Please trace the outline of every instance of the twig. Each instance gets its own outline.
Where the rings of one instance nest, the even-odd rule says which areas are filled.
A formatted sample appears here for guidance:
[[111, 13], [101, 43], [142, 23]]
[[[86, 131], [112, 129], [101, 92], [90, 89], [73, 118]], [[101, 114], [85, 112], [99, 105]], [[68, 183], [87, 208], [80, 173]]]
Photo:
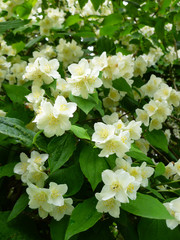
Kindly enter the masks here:
[[164, 159], [168, 164], [170, 162], [166, 157], [153, 146], [150, 144], [150, 145], [156, 153], [157, 153], [164, 158]]

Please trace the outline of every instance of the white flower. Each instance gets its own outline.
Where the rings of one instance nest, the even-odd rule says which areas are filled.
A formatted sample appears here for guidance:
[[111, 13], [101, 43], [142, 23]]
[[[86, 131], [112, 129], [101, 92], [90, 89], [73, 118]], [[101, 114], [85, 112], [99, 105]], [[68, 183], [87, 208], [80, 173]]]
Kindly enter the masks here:
[[144, 94], [145, 95], [150, 96], [148, 97], [153, 97], [155, 92], [156, 92], [159, 86], [162, 81], [162, 79], [152, 74], [148, 82], [140, 88]]
[[72, 212], [74, 208], [72, 205], [73, 202], [71, 198], [65, 198], [64, 201], [64, 205], [60, 206], [54, 206], [52, 210], [49, 214], [56, 220], [58, 221], [62, 219], [64, 216], [65, 215], [71, 215]]
[[103, 202], [102, 198], [102, 194], [100, 193], [96, 193], [95, 196], [98, 200], [98, 202], [96, 206], [97, 211], [103, 213], [103, 212], [107, 213], [107, 212], [112, 216], [116, 218], [118, 218], [120, 214], [120, 209], [121, 203], [117, 200], [113, 198], [107, 199], [109, 200], [104, 200]]
[[129, 131], [130, 135], [130, 138], [134, 140], [138, 140], [140, 137], [142, 132], [142, 128], [140, 127], [142, 123], [141, 121], [135, 122], [137, 121], [132, 120], [132, 121], [128, 123], [128, 124], [125, 128], [125, 130]]
[[172, 216], [175, 218], [173, 219], [167, 219], [166, 222], [167, 226], [172, 230], [179, 224], [180, 224], [180, 197], [176, 199], [171, 201], [172, 202], [168, 202], [164, 203], [164, 205]]
[[[37, 124], [38, 129], [40, 129], [44, 130], [44, 134], [48, 137], [50, 137], [55, 136], [53, 135], [59, 136], [63, 135], [66, 130], [70, 130], [71, 126], [71, 124], [69, 120], [69, 116], [72, 116], [72, 112], [75, 111], [75, 103], [73, 104], [68, 105], [68, 103], [64, 106], [63, 104], [67, 101], [61, 97], [56, 99], [55, 103], [55, 107], [53, 107], [51, 103], [44, 100], [41, 103], [40, 110], [33, 122], [36, 122]], [[66, 112], [66, 107], [69, 108], [69, 113], [67, 108]], [[60, 105], [59, 107], [58, 109], [58, 105]]]
[[155, 114], [156, 110], [158, 109], [156, 101], [152, 100], [149, 102], [150, 103], [144, 105], [143, 108], [147, 113], [149, 116], [153, 116], [151, 115]]
[[114, 173], [112, 170], [106, 170], [102, 172], [102, 179], [105, 184], [101, 192], [102, 196], [102, 200], [106, 200], [110, 199], [114, 197], [114, 198], [122, 203], [126, 203], [129, 202], [127, 193], [127, 189], [129, 184], [134, 182], [135, 180], [136, 179], [132, 176], [130, 176], [130, 174], [122, 169], [118, 170], [117, 169]]
[[47, 202], [56, 206], [63, 206], [64, 204], [64, 200], [63, 196], [67, 191], [67, 185], [65, 184], [61, 184], [57, 185], [56, 183], [52, 182], [48, 185], [50, 186], [49, 189], [50, 192], [49, 197]]
[[40, 153], [36, 151], [32, 151], [31, 154], [31, 156], [28, 160], [29, 163], [35, 163], [35, 164], [40, 166], [44, 165], [45, 161], [47, 160], [49, 155], [47, 154], [40, 154]]
[[25, 96], [29, 102], [33, 104], [33, 107], [35, 111], [38, 109], [39, 105], [42, 100], [45, 93], [44, 89], [41, 89], [39, 86], [35, 85], [33, 86], [32, 87], [32, 93], [31, 93], [26, 96]]
[[174, 165], [174, 167], [176, 171], [176, 172], [180, 177], [180, 158]]
[[57, 71], [59, 67], [59, 63], [57, 59], [53, 59], [49, 61], [45, 58], [44, 57], [40, 57], [39, 59], [38, 57], [39, 67], [40, 71], [46, 74], [47, 76], [52, 77], [55, 79], [56, 79], [60, 78], [60, 74]]
[[32, 184], [30, 184], [26, 190], [26, 191], [29, 196], [30, 201], [29, 202], [29, 207], [33, 209], [36, 209], [41, 207], [44, 211], [50, 212], [52, 209], [52, 205], [51, 205], [47, 202], [49, 194], [49, 189], [41, 188], [38, 187]]
[[145, 110], [137, 109], [136, 108], [136, 112], [137, 116], [136, 121], [140, 121], [146, 126], [150, 125], [149, 124], [149, 116]]
[[62, 96], [58, 96], [55, 101], [54, 108], [54, 116], [57, 116], [62, 115], [66, 116], [70, 118], [71, 117], [73, 117], [73, 113], [75, 112], [77, 108], [77, 104], [76, 103], [72, 103], [72, 102], [67, 103], [66, 99]]
[[146, 140], [142, 138], [140, 139], [135, 141], [136, 146], [143, 152], [147, 155], [147, 153], [149, 150], [149, 142]]
[[45, 167], [41, 166], [36, 165], [38, 164], [32, 163], [28, 165], [27, 170], [28, 170], [26, 174], [21, 176], [22, 181], [28, 184], [31, 183], [35, 184], [39, 187], [43, 187], [44, 185], [45, 180], [49, 177], [48, 176], [45, 172], [44, 173]]
[[155, 129], [158, 130], [162, 128], [162, 122], [157, 118], [153, 118], [150, 123], [149, 127], [149, 131], [151, 131]]
[[168, 103], [174, 105], [176, 107], [178, 107], [180, 104], [180, 92], [173, 89], [172, 89], [169, 96], [167, 100]]
[[141, 171], [142, 180], [141, 185], [144, 187], [148, 186], [148, 178], [153, 175], [154, 171], [155, 170], [151, 167], [147, 167], [146, 164], [147, 166], [146, 162], [143, 162], [140, 167]]
[[107, 68], [108, 62], [107, 64], [107, 59], [106, 52], [104, 52], [99, 56], [101, 57], [96, 57], [92, 58], [91, 62], [90, 63], [91, 68], [93, 69], [97, 69], [98, 71], [102, 71], [106, 66]]
[[14, 168], [14, 173], [21, 175], [23, 175], [27, 170], [28, 164], [29, 166], [28, 159], [28, 158], [26, 154], [22, 152], [20, 155], [20, 158], [21, 162], [16, 164]]
[[168, 179], [172, 176], [176, 174], [178, 172], [176, 170], [177, 166], [176, 164], [176, 169], [173, 163], [171, 162], [166, 166], [165, 167], [165, 171], [163, 175]]
[[116, 161], [116, 166], [114, 170], [121, 169], [122, 169], [127, 172], [129, 172], [129, 171], [131, 167], [132, 161], [131, 163], [132, 159], [131, 161], [125, 160], [121, 158], [117, 158]]
[[94, 141], [99, 143], [103, 143], [107, 141], [113, 136], [114, 136], [115, 128], [113, 125], [107, 125], [103, 123], [99, 122], [97, 123], [95, 123], [94, 126], [95, 132], [92, 136], [92, 141]]
[[154, 95], [154, 98], [159, 100], [160, 99], [167, 100], [169, 97], [171, 93], [172, 89], [172, 87], [170, 87], [166, 84], [165, 83], [161, 83], [159, 91], [158, 89]]
[[140, 75], [142, 77], [145, 72], [147, 71], [147, 64], [143, 57], [142, 56], [138, 56], [135, 61], [134, 64], [134, 76], [136, 77]]
[[110, 115], [104, 115], [102, 118], [103, 122], [107, 124], [112, 124], [118, 121], [119, 117], [118, 118], [118, 113], [115, 112]]

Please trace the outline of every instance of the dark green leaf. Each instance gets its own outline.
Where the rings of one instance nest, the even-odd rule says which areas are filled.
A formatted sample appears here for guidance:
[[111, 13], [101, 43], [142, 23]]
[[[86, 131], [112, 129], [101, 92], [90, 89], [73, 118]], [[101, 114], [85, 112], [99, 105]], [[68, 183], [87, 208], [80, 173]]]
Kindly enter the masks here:
[[126, 204], [122, 204], [121, 207], [126, 211], [138, 216], [154, 219], [173, 219], [173, 218], [169, 213], [162, 203], [155, 198], [151, 196], [142, 194], [141, 193], [137, 193], [137, 197], [136, 200], [130, 200], [130, 202]]
[[89, 0], [78, 0], [79, 4], [81, 8], [82, 9], [88, 1]]
[[47, 181], [49, 182], [53, 181], [59, 184], [67, 184], [68, 186], [68, 190], [66, 194], [66, 196], [71, 196], [78, 192], [80, 189], [83, 183], [84, 178], [79, 165], [80, 164], [76, 163], [71, 166], [67, 168], [63, 168], [56, 171], [50, 174], [50, 175]]
[[50, 231], [52, 240], [64, 240], [66, 231], [69, 221], [69, 216], [65, 216], [59, 221], [51, 220], [50, 227]]
[[29, 20], [18, 20], [20, 19], [16, 20], [8, 21], [4, 22], [0, 22], [0, 34], [1, 34], [6, 31], [10, 29], [17, 28], [23, 26], [29, 22]]
[[30, 147], [32, 146], [33, 138], [35, 134], [34, 133], [34, 132], [26, 128], [25, 127], [22, 121], [18, 120], [19, 119], [4, 117], [0, 117], [0, 133], [1, 133], [14, 139], [16, 143], [20, 143], [25, 146]]
[[94, 149], [91, 145], [84, 145], [81, 151], [79, 160], [81, 168], [82, 171], [87, 178], [91, 185], [93, 190], [95, 189], [99, 182], [101, 182], [101, 177], [102, 171], [103, 171], [108, 168], [108, 165], [105, 159], [100, 157], [98, 157], [99, 152], [98, 149]]
[[127, 92], [128, 94], [132, 96], [132, 89], [125, 79], [124, 78], [120, 78], [113, 81], [113, 87], [118, 90], [121, 91]]
[[12, 162], [10, 163], [9, 163], [3, 166], [0, 166], [0, 178], [4, 177], [5, 176], [10, 177], [14, 175], [14, 174], [13, 170], [16, 163]]
[[48, 161], [50, 166], [51, 171], [53, 172], [59, 168], [64, 165], [65, 161], [66, 163], [72, 155], [76, 147], [76, 141], [72, 134], [66, 133], [68, 134], [65, 134], [61, 137], [55, 137], [48, 145], [48, 149], [49, 157]]
[[136, 147], [132, 145], [130, 151], [126, 153], [127, 155], [139, 161], [143, 161], [144, 163], [144, 161], [150, 164], [153, 164], [152, 160], [150, 159], [152, 158], [147, 157], [141, 150]]
[[105, 0], [91, 0], [92, 3], [95, 10], [98, 10], [99, 6], [102, 5]]
[[161, 240], [159, 239], [168, 240], [175, 240], [179, 239], [180, 235], [180, 231], [179, 228], [175, 228], [174, 230], [169, 229], [166, 224], [164, 220], [147, 219], [143, 218], [145, 219], [141, 219], [138, 226], [139, 240]]
[[25, 192], [24, 194], [22, 194], [18, 200], [16, 202], [9, 216], [7, 221], [10, 221], [15, 218], [25, 209], [28, 204], [29, 200], [28, 196]]
[[70, 95], [70, 97], [69, 97], [71, 101], [77, 103], [78, 107], [84, 112], [87, 114], [91, 111], [96, 104], [95, 100], [92, 99], [92, 97], [87, 98], [89, 99], [84, 99], [80, 97], [75, 97], [77, 96]]
[[155, 147], [159, 148], [165, 152], [168, 153], [168, 144], [167, 139], [165, 135], [162, 130], [154, 130], [150, 132], [147, 131], [144, 135], [145, 137], [149, 142], [149, 143]]
[[102, 214], [97, 212], [96, 208], [95, 208], [97, 203], [96, 199], [94, 197], [84, 201], [83, 203], [78, 204], [75, 208], [72, 213], [66, 233], [65, 238], [65, 240], [68, 240], [73, 236], [78, 233], [85, 231], [90, 228], [101, 218]]

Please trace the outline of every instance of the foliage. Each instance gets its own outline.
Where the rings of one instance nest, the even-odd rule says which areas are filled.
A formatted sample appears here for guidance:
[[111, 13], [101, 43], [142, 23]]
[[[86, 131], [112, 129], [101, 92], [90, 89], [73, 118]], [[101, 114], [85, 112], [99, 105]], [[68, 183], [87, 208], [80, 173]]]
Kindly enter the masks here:
[[162, 0], [158, 1], [135, 0], [131, 1], [101, 0], [56, 1], [36, 0], [2, 0], [0, 4], [0, 153], [0, 187], [1, 191], [0, 208], [0, 239], [36, 239], [69, 240], [94, 239], [115, 240], [148, 239], [179, 239], [180, 235], [180, 155], [179, 151], [180, 141], [180, 91], [180, 6], [179, 1]]

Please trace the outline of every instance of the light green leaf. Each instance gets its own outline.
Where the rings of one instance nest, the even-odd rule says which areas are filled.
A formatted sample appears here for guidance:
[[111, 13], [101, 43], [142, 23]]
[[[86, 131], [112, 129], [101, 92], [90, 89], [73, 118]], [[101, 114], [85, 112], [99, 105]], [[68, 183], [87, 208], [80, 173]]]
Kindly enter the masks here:
[[65, 237], [65, 240], [68, 240], [73, 236], [78, 233], [85, 231], [90, 228], [101, 218], [102, 214], [98, 212], [97, 211], [95, 207], [96, 207], [97, 202], [95, 198], [94, 197], [84, 201], [84, 202], [77, 205], [73, 211], [71, 216], [70, 218], [69, 225], [68, 225]]
[[162, 175], [165, 171], [165, 165], [161, 162], [160, 162], [156, 165], [154, 177], [157, 177]]
[[10, 221], [16, 217], [25, 209], [28, 204], [29, 200], [28, 196], [25, 192], [24, 194], [22, 194], [16, 202], [9, 216], [7, 221]]
[[141, 194], [142, 193], [137, 193], [137, 197], [136, 200], [130, 200], [130, 202], [125, 204], [123, 204], [121, 205], [122, 209], [135, 215], [147, 218], [156, 219], [173, 219], [173, 218], [169, 213], [162, 203], [155, 198], [149, 195]]
[[75, 125], [71, 125], [71, 130], [77, 137], [82, 139], [86, 139], [90, 140], [90, 136], [88, 135], [87, 130], [81, 127]]
[[[18, 53], [22, 51], [25, 47], [25, 43], [22, 41], [12, 44], [12, 46], [16, 51], [16, 53]], [[14, 84], [13, 86], [15, 86]]]
[[0, 117], [0, 133], [1, 133], [14, 139], [16, 143], [20, 143], [25, 146], [30, 147], [32, 146], [33, 138], [35, 134], [34, 132], [26, 128], [25, 127], [22, 121], [18, 120], [19, 119], [4, 117]]
[[147, 131], [144, 135], [144, 136], [149, 142], [149, 143], [155, 147], [159, 148], [165, 152], [168, 153], [168, 144], [167, 139], [163, 131], [161, 130], [154, 130], [150, 132]]
[[76, 147], [76, 141], [73, 135], [68, 133], [66, 134], [65, 134], [61, 137], [56, 137], [48, 144], [48, 148], [49, 158], [48, 160], [51, 171], [53, 172], [59, 168], [64, 165], [65, 161], [66, 163], [72, 155]]
[[14, 85], [3, 84], [3, 86], [8, 96], [11, 100], [11, 101], [22, 104], [26, 101], [28, 100], [24, 97], [27, 96], [30, 92], [31, 91], [26, 88], [22, 86]]
[[10, 177], [14, 175], [14, 174], [13, 170], [16, 163], [14, 162], [10, 162], [12, 163], [9, 163], [5, 165], [0, 167], [0, 178], [4, 177], [5, 176]]
[[36, 0], [26, 0], [25, 2], [19, 5], [15, 6], [13, 10], [14, 10], [14, 11], [19, 17], [23, 19], [27, 19], [29, 16], [31, 12], [32, 8], [35, 4], [38, 1]]
[[74, 15], [70, 15], [67, 19], [65, 23], [65, 26], [69, 26], [67, 27], [74, 25], [74, 24], [79, 22], [83, 19], [78, 15], [80, 14], [76, 14]]
[[114, 14], [111, 14], [105, 17], [103, 23], [101, 24], [106, 25], [111, 25], [120, 24], [122, 21], [122, 15], [121, 15], [117, 13], [112, 13]]
[[40, 36], [36, 37], [29, 41], [25, 46], [27, 49], [31, 47], [35, 44], [40, 41], [45, 37], [43, 36]]
[[64, 195], [69, 196], [71, 196], [77, 193], [80, 189], [83, 183], [84, 178], [79, 165], [78, 162], [69, 167], [60, 169], [50, 174], [49, 178], [48, 178], [47, 182], [55, 182], [58, 184], [67, 184], [68, 188], [68, 190], [66, 194]]
[[167, 226], [165, 221], [164, 220], [146, 219], [141, 219], [139, 223], [138, 228], [139, 240], [161, 240], [159, 239], [168, 240], [175, 240], [179, 239], [180, 235], [180, 231], [179, 228], [175, 228], [174, 230], [169, 229]]
[[126, 153], [127, 155], [139, 161], [144, 162], [144, 161], [150, 164], [153, 164], [153, 160], [152, 162], [151, 158], [147, 157], [141, 150], [136, 147], [132, 145], [131, 144], [131, 148], [130, 151]]
[[108, 165], [105, 159], [100, 157], [98, 157], [99, 152], [98, 149], [93, 148], [91, 145], [84, 145], [81, 151], [79, 160], [81, 168], [82, 171], [87, 178], [91, 185], [93, 190], [95, 189], [99, 182], [101, 182], [101, 176], [103, 170], [108, 169]]

